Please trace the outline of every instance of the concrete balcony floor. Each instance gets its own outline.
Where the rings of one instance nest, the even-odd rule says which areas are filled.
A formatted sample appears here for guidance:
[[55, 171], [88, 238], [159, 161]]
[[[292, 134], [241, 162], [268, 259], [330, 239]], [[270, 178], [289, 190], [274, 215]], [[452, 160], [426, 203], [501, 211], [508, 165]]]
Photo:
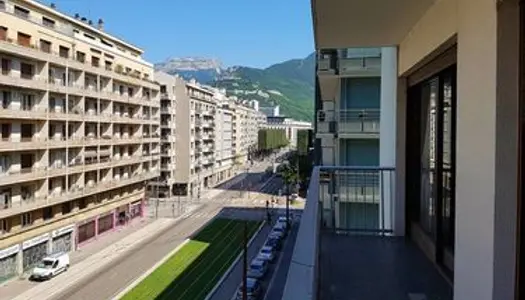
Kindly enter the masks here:
[[441, 275], [435, 267], [414, 244], [404, 238], [355, 235], [340, 235], [330, 232], [323, 232], [321, 236], [320, 247], [321, 254], [320, 261], [319, 285], [320, 299], [329, 300], [448, 300], [453, 298], [452, 287]]

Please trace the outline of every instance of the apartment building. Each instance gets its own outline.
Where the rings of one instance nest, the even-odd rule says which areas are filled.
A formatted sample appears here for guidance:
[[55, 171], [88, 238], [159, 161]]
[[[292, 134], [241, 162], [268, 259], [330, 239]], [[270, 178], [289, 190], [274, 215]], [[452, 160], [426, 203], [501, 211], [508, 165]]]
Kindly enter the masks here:
[[[336, 166], [319, 166], [314, 171], [296, 248], [292, 266], [288, 275], [284, 299], [313, 299], [336, 298], [342, 293], [348, 298], [359, 297], [370, 299], [409, 299], [506, 300], [523, 299], [525, 294], [524, 246], [525, 216], [523, 188], [525, 177], [523, 158], [525, 149], [523, 109], [525, 105], [523, 96], [525, 6], [518, 0], [480, 0], [326, 1], [312, 0], [313, 20], [316, 47], [320, 52], [355, 47], [391, 47], [382, 53], [382, 67], [394, 78], [384, 90], [389, 101], [381, 99], [381, 113], [386, 107], [395, 112], [391, 119], [381, 118], [381, 129], [385, 120], [391, 127], [392, 165], [376, 169]], [[394, 173], [394, 180], [382, 182], [375, 191], [393, 197], [384, 203], [391, 206], [391, 230], [380, 225], [376, 231], [390, 237], [384, 238], [380, 235], [357, 238], [337, 234], [347, 228], [334, 228], [320, 212], [333, 213], [338, 194], [351, 192], [362, 195], [363, 201], [373, 190], [359, 189], [344, 191], [340, 174], [348, 174], [363, 180], [358, 173]], [[329, 100], [329, 87], [319, 77], [318, 89], [322, 101]], [[349, 253], [355, 253], [331, 264], [327, 258], [334, 253]], [[374, 290], [362, 287], [382, 287]], [[304, 282], [311, 283], [305, 290]]]
[[257, 136], [259, 128], [260, 128], [261, 116], [257, 110], [250, 106], [249, 106], [247, 101], [236, 101], [234, 105], [233, 128], [233, 146], [235, 153], [236, 164], [239, 166], [246, 164], [251, 158], [251, 153], [257, 149]]
[[[391, 123], [386, 126], [380, 126], [380, 120], [388, 116], [390, 120], [396, 114], [381, 102], [389, 101], [389, 91], [383, 91], [389, 87], [388, 83], [395, 80], [394, 70], [387, 70], [388, 64], [382, 65], [382, 53], [391, 50], [387, 48], [344, 48], [342, 49], [322, 49], [318, 51], [316, 77], [320, 89], [316, 96], [316, 115], [317, 165], [333, 166], [376, 167], [383, 165], [392, 166], [394, 149], [392, 144], [384, 142], [390, 140], [387, 135], [393, 135]], [[373, 227], [379, 223], [382, 215], [390, 215], [389, 211], [384, 210], [388, 206], [382, 205], [380, 201], [371, 201], [367, 203], [363, 203], [353, 195], [344, 195], [349, 197], [340, 197], [336, 204], [338, 213], [334, 217], [335, 227], [353, 227], [352, 220], [350, 216], [357, 208], [367, 212], [366, 220]], [[369, 187], [378, 185], [380, 177], [372, 175], [367, 179]], [[382, 112], [382, 103], [386, 107]]]
[[162, 142], [164, 170], [159, 182], [152, 185], [159, 187], [159, 197], [168, 197], [176, 195], [185, 195], [196, 198], [200, 198], [201, 191], [216, 184], [214, 173], [216, 151], [215, 153], [217, 130], [216, 126], [217, 108], [217, 101], [214, 96], [214, 92], [201, 86], [195, 81], [187, 82], [178, 76], [174, 76], [161, 72], [156, 72], [156, 78], [162, 90], [162, 102], [165, 108], [162, 116], [165, 121], [163, 131]]
[[219, 90], [215, 92], [215, 97], [217, 101], [216, 120], [216, 126], [217, 136], [215, 140], [215, 167], [214, 171], [215, 177], [215, 183], [217, 184], [229, 179], [235, 175], [235, 152], [233, 146], [233, 127], [234, 111], [231, 106], [231, 100], [226, 95], [224, 90]]
[[[159, 83], [160, 95], [160, 112], [161, 116], [160, 123], [161, 154], [160, 165], [160, 176], [155, 181], [151, 181], [149, 186], [151, 198], [168, 198], [176, 195], [175, 184], [175, 174], [177, 167], [176, 147], [177, 131], [177, 95], [184, 95], [184, 89], [185, 83], [183, 79], [177, 76], [172, 76], [162, 72], [157, 72], [154, 79]], [[187, 121], [181, 125], [183, 130], [190, 127]], [[181, 118], [189, 117], [189, 114], [178, 116]], [[186, 136], [179, 136], [181, 142]], [[185, 134], [184, 130], [181, 134]]]
[[0, 125], [3, 131], [0, 144], [0, 280], [12, 277], [30, 268], [47, 253], [73, 250], [86, 241], [127, 223], [130, 219], [142, 216], [145, 187], [147, 181], [158, 176], [160, 167], [159, 88], [153, 81], [153, 66], [141, 58], [142, 50], [105, 32], [102, 20], [96, 25], [78, 16], [70, 17], [38, 2], [27, 0], [0, 0], [0, 102]]

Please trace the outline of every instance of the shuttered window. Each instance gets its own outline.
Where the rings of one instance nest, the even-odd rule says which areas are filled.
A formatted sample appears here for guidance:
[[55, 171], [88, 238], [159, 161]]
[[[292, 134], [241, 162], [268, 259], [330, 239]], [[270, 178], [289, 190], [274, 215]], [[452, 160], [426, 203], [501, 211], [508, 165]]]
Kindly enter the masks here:
[[7, 38], [7, 28], [2, 26], [0, 26], [0, 40], [4, 40], [4, 42]]
[[18, 32], [17, 39], [18, 44], [23, 46], [28, 47], [30, 46], [31, 38], [31, 36], [20, 32]]

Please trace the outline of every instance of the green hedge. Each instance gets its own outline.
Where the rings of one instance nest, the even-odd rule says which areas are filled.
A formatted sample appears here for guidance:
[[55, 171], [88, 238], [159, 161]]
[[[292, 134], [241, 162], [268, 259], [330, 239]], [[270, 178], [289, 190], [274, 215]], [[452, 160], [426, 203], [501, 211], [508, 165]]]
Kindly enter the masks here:
[[309, 143], [309, 130], [298, 130], [297, 133], [297, 151], [298, 151], [300, 155], [305, 155], [308, 153]]
[[287, 139], [285, 130], [281, 129], [261, 129], [258, 133], [258, 149], [263, 151], [268, 150], [272, 150], [284, 147], [289, 143], [288, 139]]

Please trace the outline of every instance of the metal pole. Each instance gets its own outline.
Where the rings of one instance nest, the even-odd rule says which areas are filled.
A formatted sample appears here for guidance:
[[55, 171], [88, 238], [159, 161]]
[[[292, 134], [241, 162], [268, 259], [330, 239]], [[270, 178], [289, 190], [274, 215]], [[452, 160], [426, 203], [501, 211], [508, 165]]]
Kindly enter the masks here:
[[290, 183], [288, 182], [286, 182], [287, 191], [286, 192], [286, 217], [287, 227], [288, 229], [290, 224], [289, 217], [289, 201], [290, 187]]
[[243, 240], [243, 282], [242, 287], [243, 285], [242, 292], [242, 299], [244, 300], [248, 300], [247, 297], [247, 270], [248, 266], [247, 249], [247, 234], [248, 236], [247, 229], [247, 221], [244, 221]]

